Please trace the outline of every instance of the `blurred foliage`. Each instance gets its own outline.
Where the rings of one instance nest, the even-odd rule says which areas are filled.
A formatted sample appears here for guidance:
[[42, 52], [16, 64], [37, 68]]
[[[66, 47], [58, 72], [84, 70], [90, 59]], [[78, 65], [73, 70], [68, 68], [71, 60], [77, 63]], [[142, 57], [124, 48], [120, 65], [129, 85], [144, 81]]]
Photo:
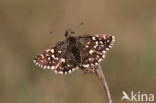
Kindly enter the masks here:
[[[49, 47], [59, 41], [65, 39], [64, 34], [64, 30], [68, 27], [75, 29], [77, 25], [84, 21], [85, 25], [75, 31], [78, 35], [90, 33], [104, 33], [116, 36], [116, 41], [114, 46], [107, 54], [106, 58], [101, 64], [110, 88], [113, 100], [116, 103], [120, 103], [120, 99], [122, 95], [123, 90], [130, 92], [131, 90], [140, 91], [144, 93], [156, 93], [156, 85], [155, 81], [156, 77], [156, 34], [156, 1], [154, 0], [101, 0], [39, 0], [0, 0], [0, 67], [0, 103], [103, 103], [106, 99], [105, 92], [96, 76], [92, 74], [84, 75], [82, 71], [78, 70], [67, 76], [57, 75], [51, 70], [44, 70], [35, 66], [32, 61], [35, 56], [43, 50]], [[49, 34], [52, 30], [53, 34]]]

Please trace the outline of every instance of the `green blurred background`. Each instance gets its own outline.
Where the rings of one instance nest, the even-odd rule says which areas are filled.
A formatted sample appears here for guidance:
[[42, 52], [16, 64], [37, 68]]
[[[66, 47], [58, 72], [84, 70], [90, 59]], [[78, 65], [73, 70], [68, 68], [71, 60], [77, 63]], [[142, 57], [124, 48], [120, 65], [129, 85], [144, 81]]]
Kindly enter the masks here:
[[[79, 35], [94, 33], [101, 33], [112, 34], [117, 38], [114, 46], [107, 54], [106, 58], [101, 63], [104, 72], [111, 92], [114, 103], [121, 103], [122, 92], [123, 90], [130, 94], [130, 91], [139, 91], [142, 93], [151, 93], [156, 94], [156, 20], [156, 0], [80, 0], [15, 0], [0, 0], [0, 103], [107, 103], [106, 93], [95, 74], [90, 74], [84, 75], [82, 71], [78, 70], [69, 75], [64, 76], [60, 75], [56, 75], [52, 70], [44, 70], [39, 68], [33, 64], [33, 60], [36, 55], [49, 47], [59, 41], [65, 39], [64, 35], [64, 31], [67, 27], [76, 28], [76, 26], [82, 22], [86, 24], [82, 27], [74, 31]], [[53, 34], [49, 34], [50, 30], [54, 32]]]

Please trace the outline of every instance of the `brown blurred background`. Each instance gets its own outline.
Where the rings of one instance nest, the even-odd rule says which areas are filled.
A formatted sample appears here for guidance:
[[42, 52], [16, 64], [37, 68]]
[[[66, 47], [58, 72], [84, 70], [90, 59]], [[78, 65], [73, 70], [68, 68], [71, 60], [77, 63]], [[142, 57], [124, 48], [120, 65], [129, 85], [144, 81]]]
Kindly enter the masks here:
[[[116, 37], [116, 42], [112, 49], [108, 52], [106, 57], [101, 64], [111, 91], [112, 96], [114, 103], [121, 103], [122, 92], [123, 90], [129, 93], [133, 90], [136, 92], [139, 91], [142, 93], [151, 93], [156, 94], [156, 20], [156, 0], [80, 0], [39, 0], [0, 0], [0, 103], [107, 103], [105, 92], [95, 74], [83, 75], [83, 71], [78, 70], [69, 75], [64, 76], [60, 75], [56, 75], [52, 70], [44, 70], [39, 68], [33, 64], [33, 58], [39, 53], [59, 41], [65, 39], [64, 34], [64, 30], [68, 27], [75, 29], [77, 25], [84, 21], [85, 25], [82, 27], [74, 31], [79, 35], [90, 33], [102, 33], [111, 34]], [[49, 34], [50, 30], [54, 32], [53, 34]]]

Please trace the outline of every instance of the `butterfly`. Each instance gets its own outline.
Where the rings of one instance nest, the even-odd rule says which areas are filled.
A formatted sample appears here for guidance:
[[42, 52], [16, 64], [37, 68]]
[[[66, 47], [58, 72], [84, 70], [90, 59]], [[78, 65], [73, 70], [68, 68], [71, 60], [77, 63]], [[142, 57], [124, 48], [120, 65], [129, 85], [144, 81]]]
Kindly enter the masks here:
[[67, 29], [65, 33], [65, 35], [66, 39], [57, 43], [53, 46], [45, 50], [34, 59], [34, 63], [41, 68], [46, 69], [50, 69], [54, 70], [55, 73], [60, 74], [68, 74], [72, 72], [77, 69], [85, 70], [94, 71], [94, 67], [98, 65], [104, 59], [107, 52], [113, 45], [115, 41], [115, 37], [110, 35], [98, 34], [91, 34], [80, 36], [74, 36], [75, 33], [70, 29]]

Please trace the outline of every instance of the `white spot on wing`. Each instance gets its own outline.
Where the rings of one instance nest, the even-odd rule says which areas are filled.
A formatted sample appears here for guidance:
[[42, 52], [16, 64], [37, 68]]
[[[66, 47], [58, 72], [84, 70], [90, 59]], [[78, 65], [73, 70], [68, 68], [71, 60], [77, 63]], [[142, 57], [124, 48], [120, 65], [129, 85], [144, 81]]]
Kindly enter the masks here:
[[92, 47], [96, 48], [98, 46], [96, 45]]
[[40, 54], [40, 55], [42, 58], [43, 59], [44, 58], [43, 54]]
[[43, 63], [43, 60], [42, 60], [39, 62]]
[[67, 72], [66, 70], [64, 74], [65, 74], [66, 76]]
[[41, 65], [42, 64], [37, 65], [40, 67]]
[[101, 42], [100, 40], [100, 44], [103, 44], [102, 40]]
[[75, 68], [72, 68], [72, 71], [75, 71]]
[[110, 46], [109, 44], [109, 48], [112, 48], [111, 44]]
[[102, 58], [105, 58], [105, 55], [102, 55]]
[[91, 59], [93, 58], [89, 58], [89, 61], [93, 60]]
[[91, 50], [89, 52], [92, 56], [92, 53], [95, 51]]
[[38, 65], [38, 62], [36, 62], [36, 65]]
[[57, 70], [55, 70], [53, 71], [57, 74], [58, 73]]
[[90, 41], [88, 41], [87, 44], [90, 44]]
[[58, 51], [58, 53], [61, 53], [61, 51]]
[[115, 40], [115, 36], [112, 36], [112, 39]]
[[103, 61], [102, 60], [101, 57], [98, 61], [99, 62]]
[[99, 65], [99, 63], [95, 62], [95, 65]]
[[54, 49], [51, 49], [51, 52], [54, 53]]
[[87, 48], [90, 46], [86, 45], [86, 49]]
[[50, 69], [50, 66], [47, 66], [47, 69]]
[[51, 50], [49, 49], [45, 50], [48, 52]]
[[53, 71], [55, 67], [53, 66], [51, 66], [51, 68]]
[[55, 58], [55, 56], [53, 55], [50, 56], [53, 58]]
[[92, 40], [96, 40], [95, 37], [92, 37]]
[[43, 66], [44, 65], [40, 65], [41, 69]]
[[89, 64], [85, 64], [84, 66], [83, 64], [83, 67], [88, 68], [89, 66]]
[[73, 71], [69, 70], [68, 73], [71, 73]]
[[53, 59], [58, 60], [58, 58], [55, 58]]
[[105, 54], [107, 52], [104, 50], [101, 52]]
[[106, 39], [105, 35], [103, 35], [103, 38]]
[[33, 60], [34, 63], [36, 63], [36, 60]]
[[91, 62], [91, 66], [94, 66], [93, 62], [92, 64]]
[[99, 55], [97, 55], [97, 58], [99, 58]]
[[106, 48], [107, 52], [109, 49], [110, 48]]
[[47, 67], [45, 66], [42, 68], [45, 69]]
[[97, 46], [98, 44], [97, 40], [96, 42], [95, 42]]
[[65, 59], [63, 58], [62, 57], [61, 62], [65, 63]]
[[50, 57], [48, 57], [48, 60], [50, 60]]
[[61, 71], [58, 72], [59, 74], [63, 74], [63, 72]]

